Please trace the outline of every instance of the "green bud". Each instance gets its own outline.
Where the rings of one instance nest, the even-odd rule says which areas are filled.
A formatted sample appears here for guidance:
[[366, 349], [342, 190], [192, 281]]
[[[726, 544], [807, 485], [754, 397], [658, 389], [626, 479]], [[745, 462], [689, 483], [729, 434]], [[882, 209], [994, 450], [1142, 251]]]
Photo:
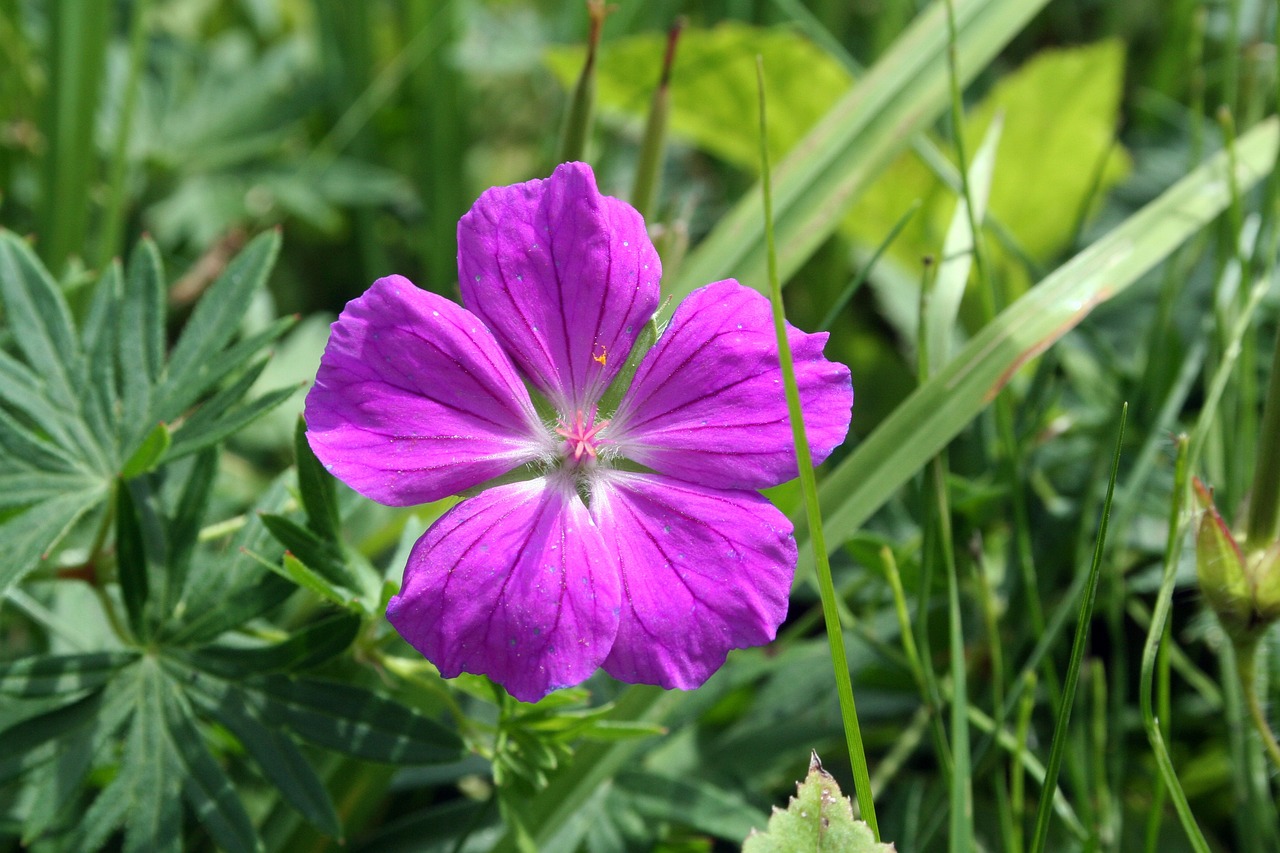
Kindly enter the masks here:
[[1211, 492], [1197, 479], [1194, 483], [1197, 498], [1204, 511], [1199, 527], [1196, 546], [1197, 573], [1201, 591], [1229, 635], [1236, 641], [1252, 639], [1280, 617], [1280, 541], [1267, 544], [1263, 547], [1242, 549], [1213, 503]]

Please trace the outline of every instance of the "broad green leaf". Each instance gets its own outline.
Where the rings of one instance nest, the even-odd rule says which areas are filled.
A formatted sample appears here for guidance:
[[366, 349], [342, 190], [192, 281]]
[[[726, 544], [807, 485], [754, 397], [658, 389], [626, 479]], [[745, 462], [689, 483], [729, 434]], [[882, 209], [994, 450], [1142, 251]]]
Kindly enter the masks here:
[[292, 739], [278, 729], [265, 725], [259, 717], [260, 701], [252, 694], [232, 684], [216, 679], [200, 678], [193, 697], [205, 711], [234, 735], [261, 771], [292, 807], [324, 833], [335, 837], [341, 835], [341, 825], [333, 804], [323, 783]]
[[323, 746], [358, 757], [378, 761], [403, 764], [447, 762], [461, 757], [462, 742], [454, 732], [399, 703], [352, 684], [269, 676], [247, 682], [250, 688], [261, 691], [267, 699], [264, 715], [267, 722], [285, 726], [300, 736]]
[[[1042, 51], [1019, 69], [1001, 79], [966, 118], [963, 128], [967, 151], [973, 151], [998, 115], [1004, 118], [989, 202], [990, 210], [1022, 249], [1035, 260], [1048, 261], [1068, 246], [1091, 206], [1128, 173], [1128, 156], [1114, 141], [1124, 77], [1124, 50], [1120, 42], [1106, 41], [1087, 46]], [[915, 197], [926, 200], [925, 208], [894, 244], [889, 255], [906, 269], [914, 269], [923, 255], [935, 251], [951, 214], [954, 197], [915, 155], [903, 154], [887, 168], [846, 215], [841, 230], [864, 242], [878, 240], [884, 224]], [[1025, 275], [1017, 265], [1005, 262], [1001, 268], [1016, 293], [1025, 287]], [[987, 241], [993, 260], [1000, 261], [998, 241]]]
[[263, 286], [279, 252], [280, 234], [273, 230], [259, 235], [241, 251], [198, 302], [172, 351], [166, 368], [163, 389], [157, 396], [164, 397], [179, 389], [207, 386], [205, 377], [218, 367], [222, 350], [235, 334], [251, 301], [251, 295]]
[[208, 646], [191, 653], [190, 660], [195, 666], [231, 677], [240, 677], [247, 673], [260, 674], [287, 670], [292, 671], [317, 666], [344, 652], [356, 638], [361, 624], [360, 616], [342, 611], [294, 632], [285, 640], [274, 645], [255, 647]]
[[253, 853], [262, 847], [252, 823], [231, 781], [210, 753], [191, 715], [189, 705], [171, 690], [165, 697], [165, 722], [170, 740], [175, 749], [182, 771], [182, 792], [198, 823], [220, 847], [233, 853]]
[[[837, 102], [775, 168], [773, 178], [774, 223], [780, 277], [785, 282], [839, 225], [841, 212], [878, 177], [913, 134], [929, 126], [949, 104], [947, 48], [949, 38], [945, 4], [936, 1], [924, 10], [857, 84]], [[682, 264], [676, 281], [668, 284], [668, 292], [677, 301], [707, 282], [732, 277], [763, 291], [767, 283], [763, 213], [759, 184], [741, 198]], [[957, 30], [955, 44], [961, 85], [966, 84], [1019, 32], [1046, 0], [959, 0], [953, 4]], [[884, 223], [890, 223], [902, 212], [903, 204]]]
[[[756, 112], [756, 55], [763, 57], [766, 71], [765, 92], [770, 112], [768, 144], [771, 160], [781, 158], [851, 86], [851, 77], [835, 59], [790, 28], [763, 29], [736, 22], [724, 22], [711, 29], [683, 29], [670, 84], [670, 132], [751, 173], [759, 169], [759, 121]], [[638, 118], [647, 114], [666, 46], [667, 34], [654, 32], [609, 41], [602, 47], [597, 66], [597, 102], [602, 112]], [[583, 65], [582, 47], [559, 47], [549, 51], [544, 59], [564, 86], [571, 87]]]
[[[923, 318], [930, 374], [936, 372], [950, 357], [955, 324], [975, 257], [975, 240], [968, 207], [963, 197], [956, 202], [942, 250], [933, 291]], [[969, 167], [967, 181], [973, 208], [973, 219], [981, 230], [995, 168], [995, 154], [1001, 135], [1002, 120], [997, 115]]]
[[1232, 194], [1232, 178], [1244, 193], [1272, 169], [1277, 147], [1277, 121], [1271, 118], [1242, 136], [1237, 142], [1234, 176], [1229, 176], [1226, 153], [1215, 156], [1084, 251], [1063, 265], [980, 330], [940, 373], [919, 388], [823, 480], [819, 491], [830, 549], [838, 548], [897, 490], [989, 404], [1020, 367], [1045, 350], [1088, 315], [1093, 308], [1124, 290], [1227, 207]]
[[328, 473], [312, 451], [306, 437], [306, 424], [300, 416], [296, 425], [294, 442], [295, 458], [301, 503], [306, 514], [308, 526], [319, 537], [331, 541], [338, 541], [340, 537], [340, 522], [335, 481], [332, 475]]
[[871, 830], [866, 824], [855, 819], [849, 798], [843, 795], [835, 779], [823, 770], [814, 753], [806, 780], [797, 784], [797, 795], [793, 797], [785, 811], [775, 810], [764, 833], [753, 833], [743, 844], [743, 853], [880, 853], [892, 853], [894, 846], [876, 842]]
[[41, 696], [90, 690], [100, 687], [112, 678], [120, 669], [136, 660], [137, 656], [131, 652], [94, 652], [78, 655], [52, 655], [24, 657], [0, 666], [0, 694], [15, 696]]
[[123, 464], [120, 475], [122, 479], [129, 480], [154, 470], [171, 445], [172, 435], [167, 425], [161, 422], [151, 429], [131, 455]]

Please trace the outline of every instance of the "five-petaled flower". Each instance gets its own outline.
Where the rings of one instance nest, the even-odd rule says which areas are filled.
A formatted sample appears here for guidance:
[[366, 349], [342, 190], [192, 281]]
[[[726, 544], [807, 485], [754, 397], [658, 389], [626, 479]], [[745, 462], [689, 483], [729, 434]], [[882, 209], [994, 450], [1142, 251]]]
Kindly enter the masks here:
[[[700, 685], [723, 663], [729, 650], [769, 642], [785, 616], [797, 555], [791, 524], [759, 491], [798, 474], [770, 310], [765, 297], [728, 279], [690, 293], [647, 353], [636, 343], [659, 307], [660, 262], [639, 214], [625, 202], [599, 194], [589, 166], [560, 165], [549, 179], [487, 190], [458, 224], [461, 306], [391, 275], [348, 304], [334, 325], [305, 411], [310, 446], [331, 472], [366, 497], [397, 507], [434, 501], [499, 480], [450, 508], [416, 543], [405, 569], [403, 587], [387, 607], [388, 620], [447, 678], [466, 672], [487, 674], [524, 702], [587, 679], [599, 666], [620, 680], [689, 689]], [[843, 441], [850, 421], [852, 391], [848, 369], [822, 357], [826, 336], [788, 328], [809, 439], [817, 464]], [[612, 412], [600, 406], [630, 357], [639, 364]]]

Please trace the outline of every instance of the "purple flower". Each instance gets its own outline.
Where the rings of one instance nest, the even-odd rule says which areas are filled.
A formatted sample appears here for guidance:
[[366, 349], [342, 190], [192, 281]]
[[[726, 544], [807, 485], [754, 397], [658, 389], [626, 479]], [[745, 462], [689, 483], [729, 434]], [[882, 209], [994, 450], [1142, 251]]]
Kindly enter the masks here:
[[[370, 499], [397, 506], [425, 503], [489, 484], [448, 511], [417, 541], [386, 615], [395, 628], [448, 678], [464, 672], [487, 674], [524, 702], [585, 680], [600, 666], [619, 680], [690, 689], [702, 684], [724, 661], [728, 650], [770, 642], [785, 615], [797, 556], [790, 522], [756, 490], [792, 479], [797, 470], [768, 300], [731, 280], [706, 285], [679, 304], [665, 332], [647, 352], [631, 352], [658, 308], [660, 263], [638, 211], [598, 192], [589, 166], [573, 163], [560, 166], [549, 179], [487, 190], [457, 227], [463, 307], [391, 275], [348, 304], [335, 324], [305, 409], [310, 445], [330, 472]], [[815, 464], [845, 439], [853, 393], [847, 368], [822, 357], [826, 336], [788, 328]], [[602, 411], [601, 400], [630, 357], [640, 360], [614, 411]]]

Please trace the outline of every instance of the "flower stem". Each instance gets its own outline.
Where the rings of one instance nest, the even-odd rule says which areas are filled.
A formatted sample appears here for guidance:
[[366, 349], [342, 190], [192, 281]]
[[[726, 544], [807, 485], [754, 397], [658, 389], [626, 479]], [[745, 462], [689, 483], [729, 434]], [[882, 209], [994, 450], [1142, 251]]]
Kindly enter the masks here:
[[1258, 640], [1254, 638], [1236, 645], [1236, 649], [1238, 678], [1250, 715], [1261, 738], [1269, 758], [1277, 770], [1280, 770], [1280, 744], [1270, 726], [1258, 695], [1257, 686], [1257, 659]]
[[757, 75], [761, 129], [760, 140], [768, 278], [782, 374], [795, 442], [800, 481], [815, 561], [827, 636], [832, 656], [839, 701], [860, 813], [878, 842], [880, 834], [872, 797], [870, 776], [855, 706], [836, 597], [823, 530], [811, 454], [804, 426], [797, 383], [788, 340], [773, 235], [771, 179], [767, 146], [763, 59], [757, 55]]
[[1263, 547], [1276, 539], [1280, 528], [1280, 337], [1278, 337], [1274, 350], [1269, 383], [1259, 437], [1257, 457], [1247, 519], [1247, 540], [1251, 548]]

